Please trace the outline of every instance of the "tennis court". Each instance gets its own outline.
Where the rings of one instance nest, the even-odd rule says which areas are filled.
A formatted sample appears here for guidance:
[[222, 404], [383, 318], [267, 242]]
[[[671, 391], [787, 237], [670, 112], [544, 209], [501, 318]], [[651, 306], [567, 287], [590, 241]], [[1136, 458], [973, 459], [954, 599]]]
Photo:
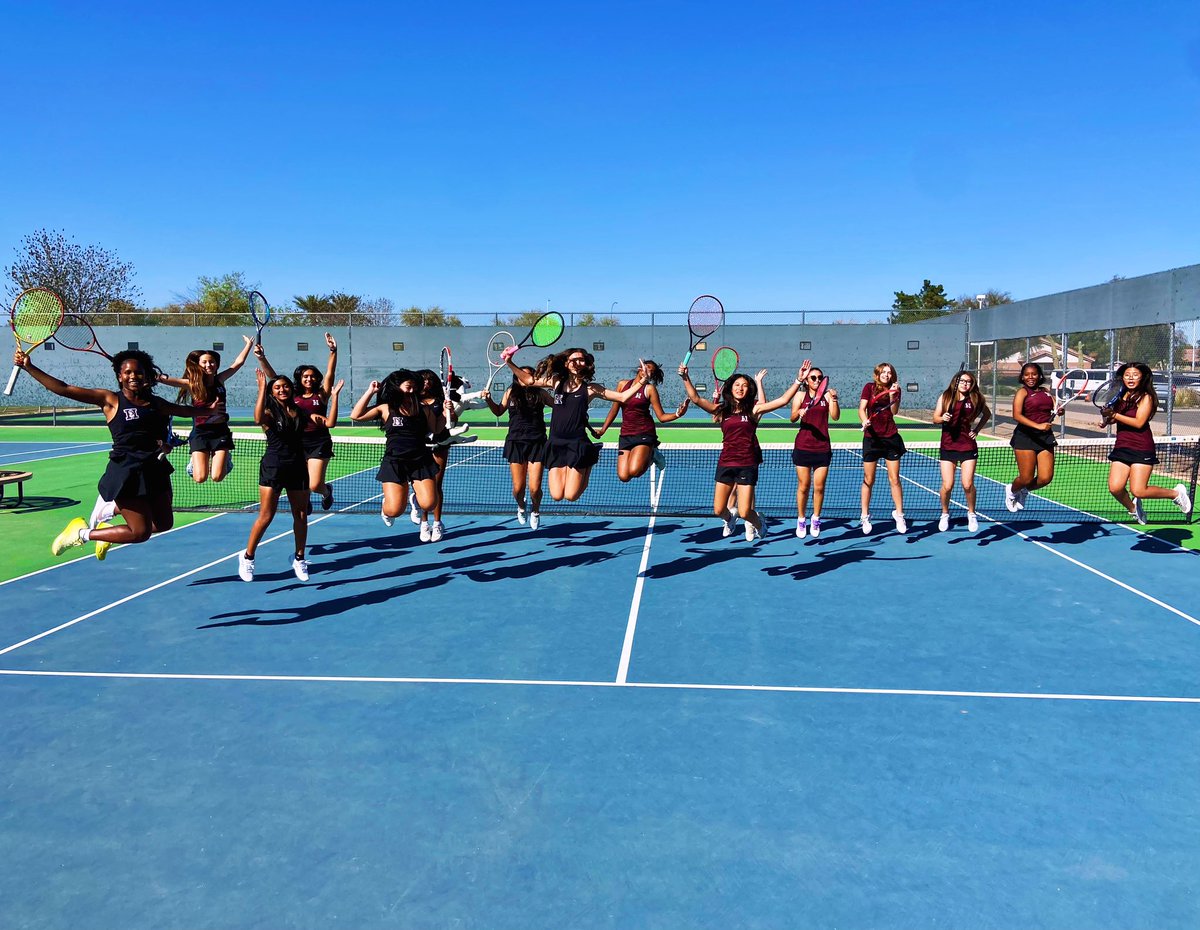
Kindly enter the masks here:
[[[403, 517], [389, 530], [371, 513], [316, 514], [310, 530], [311, 582], [291, 576], [289, 522], [280, 517], [259, 552], [256, 582], [239, 582], [235, 562], [253, 518], [245, 512], [195, 513], [146, 545], [113, 548], [104, 564], [87, 557], [6, 582], [0, 684], [9, 713], [1, 891], [14, 926], [750, 926], [1195, 926], [1200, 913], [1191, 879], [1200, 861], [1200, 751], [1190, 725], [1200, 698], [1196, 552], [1181, 547], [1193, 528], [1176, 520], [1146, 534], [1045, 501], [1037, 519], [992, 512], [981, 479], [981, 532], [917, 521], [903, 537], [883, 519], [869, 536], [848, 520], [831, 519], [819, 539], [795, 539], [790, 520], [776, 519], [755, 545], [697, 513], [650, 513], [648, 480], [617, 488], [605, 457], [586, 496], [637, 495], [641, 516], [546, 511], [537, 534], [494, 512], [454, 515], [442, 542], [422, 545]], [[0, 459], [48, 473], [59, 451], [77, 472], [102, 468], [102, 455], [69, 439], [60, 449], [0, 447]], [[657, 491], [664, 510], [696, 491], [681, 448]], [[927, 512], [930, 491], [906, 481], [909, 513]], [[335, 511], [358, 504], [339, 490]], [[484, 453], [463, 445], [455, 460]]]

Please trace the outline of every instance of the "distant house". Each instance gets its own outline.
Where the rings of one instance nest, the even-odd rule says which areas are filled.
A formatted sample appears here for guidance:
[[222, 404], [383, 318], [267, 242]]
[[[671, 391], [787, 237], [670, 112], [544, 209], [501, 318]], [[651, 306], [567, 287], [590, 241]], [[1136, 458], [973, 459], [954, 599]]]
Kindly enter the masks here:
[[1086, 370], [1094, 367], [1096, 360], [1095, 356], [1080, 352], [1077, 348], [1067, 347], [1065, 366], [1061, 364], [1063, 355], [1061, 342], [1048, 339], [1043, 339], [1030, 344], [1029, 358], [1022, 351], [998, 360], [999, 372], [1018, 374], [1022, 365], [1028, 362], [1039, 364], [1046, 371], [1062, 368], [1077, 368]]

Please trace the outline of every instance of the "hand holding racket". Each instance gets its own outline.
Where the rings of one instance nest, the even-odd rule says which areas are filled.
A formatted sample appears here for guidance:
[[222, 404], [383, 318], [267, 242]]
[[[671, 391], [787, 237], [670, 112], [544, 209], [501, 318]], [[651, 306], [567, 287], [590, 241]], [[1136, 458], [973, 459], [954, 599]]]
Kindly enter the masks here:
[[718, 299], [710, 295], [704, 295], [693, 300], [688, 314], [689, 348], [681, 365], [687, 366], [698, 343], [714, 333], [724, 322], [724, 307]]
[[[28, 357], [30, 352], [55, 335], [62, 323], [64, 316], [64, 308], [61, 298], [48, 288], [36, 287], [25, 290], [17, 296], [11, 308], [10, 323], [15, 338], [17, 351]], [[15, 363], [4, 392], [6, 396], [11, 395], [22, 366]]]
[[1091, 399], [1093, 404], [1100, 410], [1101, 416], [1105, 424], [1111, 422], [1115, 409], [1122, 399], [1125, 392], [1124, 385], [1119, 383], [1115, 378], [1111, 378], [1092, 393]]
[[248, 295], [248, 301], [251, 315], [256, 327], [255, 346], [261, 346], [261, 337], [263, 328], [269, 323], [271, 315], [271, 309], [265, 298], [259, 291], [255, 290]]
[[[881, 391], [874, 393], [871, 400], [868, 404], [867, 412], [868, 416], [866, 421], [861, 425], [864, 432], [871, 427], [873, 419], [895, 403], [900, 390], [898, 385], [894, 384]], [[887, 407], [876, 408], [876, 404], [885, 397], [890, 398]]]

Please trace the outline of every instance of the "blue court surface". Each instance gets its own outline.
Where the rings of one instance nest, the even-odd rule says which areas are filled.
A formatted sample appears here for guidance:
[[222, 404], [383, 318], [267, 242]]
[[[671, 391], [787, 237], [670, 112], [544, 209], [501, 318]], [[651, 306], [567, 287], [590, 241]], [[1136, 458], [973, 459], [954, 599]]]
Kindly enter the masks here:
[[310, 529], [312, 581], [302, 585], [290, 574], [290, 521], [281, 514], [258, 553], [258, 579], [247, 585], [235, 576], [251, 517], [226, 513], [111, 553], [104, 564], [87, 558], [4, 584], [0, 686], [5, 712], [0, 888], [5, 927], [483, 927], [1194, 928], [1200, 925], [1200, 597], [1198, 555], [1112, 524], [986, 524], [974, 535], [917, 523], [906, 536], [832, 520], [818, 539], [795, 539], [791, 523], [773, 522], [763, 542], [723, 537], [715, 519], [548, 518], [537, 533], [501, 517], [451, 518], [442, 542], [422, 545], [404, 517], [388, 530], [376, 517], [317, 514]]

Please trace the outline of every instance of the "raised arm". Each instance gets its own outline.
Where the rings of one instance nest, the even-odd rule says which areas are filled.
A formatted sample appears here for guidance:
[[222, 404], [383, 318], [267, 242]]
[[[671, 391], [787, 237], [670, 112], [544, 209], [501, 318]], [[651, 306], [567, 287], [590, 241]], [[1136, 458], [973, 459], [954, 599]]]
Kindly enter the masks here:
[[265, 350], [261, 345], [254, 345], [253, 350], [254, 354], [258, 361], [259, 367], [267, 376], [271, 380], [277, 377], [277, 374], [267, 358]]
[[608, 389], [602, 385], [594, 382], [589, 383], [588, 388], [591, 397], [600, 397], [621, 404], [633, 397], [646, 382], [641, 374], [625, 383], [625, 388], [621, 390]]
[[329, 353], [326, 370], [322, 385], [322, 390], [326, 396], [332, 396], [332, 388], [334, 381], [336, 369], [337, 353], [337, 345], [333, 336], [328, 331], [324, 334]]
[[[621, 403], [614, 401], [612, 404], [604, 421], [599, 427], [591, 430], [592, 434], [597, 438], [601, 438], [614, 421], [618, 412], [621, 408]], [[628, 382], [618, 382], [618, 391]]]
[[30, 356], [21, 350], [17, 350], [14, 355], [14, 364], [22, 368], [44, 387], [56, 395], [79, 401], [103, 408], [107, 411], [115, 408], [117, 401], [116, 394], [112, 391], [105, 389], [83, 388], [66, 383], [42, 370], [32, 363]]
[[683, 383], [688, 398], [690, 402], [695, 404], [701, 409], [710, 414], [715, 414], [719, 408], [719, 404], [701, 397], [696, 390], [690, 379], [688, 367], [681, 364], [678, 369], [678, 373]]
[[363, 422], [381, 418], [382, 405], [372, 406], [370, 402], [377, 395], [380, 385], [379, 381], [372, 381], [363, 394], [355, 404], [350, 414], [350, 419], [355, 422]]
[[333, 428], [337, 425], [338, 413], [338, 404], [340, 393], [344, 386], [344, 380], [339, 380], [333, 387], [329, 394], [328, 412], [324, 416], [320, 415], [314, 415], [310, 418], [315, 422], [329, 429]]
[[[805, 374], [805, 369], [801, 368], [793, 382], [780, 396], [770, 401], [760, 402], [753, 407], [753, 415], [758, 416], [789, 404], [796, 395], [802, 384], [802, 375]], [[757, 373], [755, 380], [758, 387], [760, 397], [764, 396], [763, 383], [767, 370], [763, 369]]]
[[[222, 383], [239, 370], [245, 363], [254, 344], [250, 337], [243, 335], [244, 345], [242, 349], [232, 363], [223, 371], [217, 375], [217, 380]], [[275, 377], [272, 373], [269, 377]]]
[[505, 389], [499, 404], [492, 398], [490, 391], [486, 390], [481, 393], [489, 409], [495, 417], [499, 418], [506, 412], [510, 397], [510, 389]]
[[255, 424], [265, 426], [271, 419], [271, 415], [266, 409], [266, 396], [268, 377], [261, 369], [256, 369], [256, 377], [258, 385], [258, 389], [253, 414]]

